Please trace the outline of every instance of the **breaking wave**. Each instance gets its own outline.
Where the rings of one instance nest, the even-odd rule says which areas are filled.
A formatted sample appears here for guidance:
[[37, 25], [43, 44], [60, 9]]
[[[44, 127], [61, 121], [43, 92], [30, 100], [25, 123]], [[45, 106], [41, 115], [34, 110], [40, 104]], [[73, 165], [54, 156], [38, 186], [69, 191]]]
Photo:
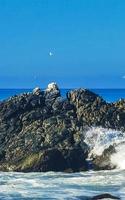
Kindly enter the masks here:
[[112, 164], [116, 166], [117, 168], [121, 169], [125, 169], [125, 133], [111, 129], [109, 129], [98, 127], [93, 127], [86, 132], [85, 141], [89, 146], [90, 149], [89, 158], [96, 156], [101, 156], [105, 149], [106, 149], [110, 146], [113, 146], [115, 149], [115, 153], [112, 154], [110, 158]]

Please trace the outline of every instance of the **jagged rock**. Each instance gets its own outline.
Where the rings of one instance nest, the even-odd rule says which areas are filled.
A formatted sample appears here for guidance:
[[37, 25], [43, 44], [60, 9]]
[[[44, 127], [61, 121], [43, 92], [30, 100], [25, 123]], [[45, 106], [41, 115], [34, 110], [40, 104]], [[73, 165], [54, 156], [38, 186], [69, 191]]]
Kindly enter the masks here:
[[[114, 103], [107, 103], [102, 98], [90, 91], [85, 89], [79, 89], [72, 91], [70, 91], [65, 99], [61, 97], [59, 88], [56, 83], [51, 83], [45, 91], [41, 91], [38, 87], [32, 93], [25, 93], [17, 96], [17, 95], [1, 102], [0, 105], [0, 170], [7, 171], [11, 170], [16, 171], [46, 171], [50, 170], [59, 171], [73, 171], [87, 170], [87, 163], [86, 159], [89, 152], [89, 148], [87, 144], [85, 144], [85, 133], [90, 126], [99, 126], [125, 131], [125, 105], [124, 100]], [[104, 160], [110, 158], [106, 155], [110, 155], [110, 150], [108, 149], [106, 154], [105, 151], [102, 157], [93, 160], [96, 169], [109, 169], [110, 163], [106, 166], [100, 167]], [[55, 160], [56, 156], [59, 159], [57, 164]], [[56, 167], [54, 163], [58, 166]]]
[[48, 84], [48, 86], [46, 90], [48, 92], [56, 91], [57, 90], [58, 91], [59, 90], [58, 86], [55, 82], [51, 82], [53, 83]]
[[115, 168], [116, 166], [112, 164], [110, 159], [112, 154], [116, 153], [115, 147], [114, 146], [110, 146], [106, 149], [105, 149], [103, 153], [101, 154], [103, 155], [97, 156], [93, 159], [93, 168], [96, 170], [110, 170]]
[[109, 128], [125, 131], [125, 105], [124, 100], [117, 102], [113, 104], [112, 103], [108, 103], [101, 98], [101, 97], [90, 91], [85, 89], [78, 89], [70, 92], [67, 95], [68, 100], [74, 105], [76, 109], [77, 117], [79, 120], [84, 122], [90, 126], [101, 126], [105, 128]]
[[69, 149], [65, 149], [62, 151], [67, 164], [67, 169], [71, 169], [73, 171], [71, 172], [86, 171], [88, 166], [87, 163], [86, 159], [88, 155], [88, 148], [86, 144], [85, 143], [83, 147], [82, 145], [82, 149], [80, 146], [77, 146], [73, 148]]
[[51, 108], [57, 99], [58, 98], [61, 96], [60, 93], [60, 91], [56, 83], [50, 83], [45, 91], [44, 98], [45, 96], [45, 102], [46, 108], [47, 106], [50, 110]]
[[33, 89], [33, 94], [38, 95], [41, 93], [41, 89], [38, 87], [37, 87]]
[[28, 156], [27, 156], [20, 162], [18, 166], [15, 167], [15, 171], [21, 171], [26, 172], [35, 171], [39, 172], [56, 171], [64, 171], [66, 168], [66, 162], [61, 152], [57, 149], [49, 149], [42, 152], [37, 153], [33, 153]]

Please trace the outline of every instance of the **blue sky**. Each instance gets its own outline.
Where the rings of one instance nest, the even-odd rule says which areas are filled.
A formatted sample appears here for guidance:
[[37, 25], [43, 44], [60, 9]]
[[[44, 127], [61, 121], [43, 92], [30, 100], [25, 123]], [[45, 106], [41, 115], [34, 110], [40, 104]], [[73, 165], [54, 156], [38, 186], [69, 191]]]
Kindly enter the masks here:
[[[0, 0], [0, 88], [31, 88], [36, 86], [45, 87], [50, 82], [55, 81], [63, 88], [79, 87], [98, 88], [125, 88], [125, 0], [10, 0]], [[53, 55], [49, 56], [51, 51]]]

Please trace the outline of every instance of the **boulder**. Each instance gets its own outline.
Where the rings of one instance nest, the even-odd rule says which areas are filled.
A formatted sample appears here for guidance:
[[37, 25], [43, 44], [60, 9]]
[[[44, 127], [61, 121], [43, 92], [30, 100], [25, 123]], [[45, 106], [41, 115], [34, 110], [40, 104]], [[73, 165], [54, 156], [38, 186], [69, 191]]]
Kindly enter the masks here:
[[104, 194], [102, 194], [92, 197], [91, 200], [95, 200], [104, 199], [118, 199], [116, 200], [120, 199], [120, 198], [110, 194], [106, 193]]
[[105, 194], [100, 194], [93, 197], [85, 196], [80, 196], [76, 197], [77, 199], [82, 200], [101, 200], [99, 199], [106, 200], [110, 200], [115, 199], [113, 200], [118, 199], [116, 200], [121, 199], [119, 197], [112, 195], [108, 193], [103, 193]]
[[46, 90], [48, 92], [58, 91], [59, 90], [58, 86], [55, 82], [51, 82], [53, 83], [48, 84], [48, 86]]
[[[86, 132], [90, 127], [95, 127], [99, 126], [124, 131], [125, 129], [125, 103], [123, 99], [115, 103], [108, 103], [96, 94], [86, 89], [79, 89], [68, 92], [66, 98], [61, 97], [59, 88], [56, 83], [50, 83], [45, 91], [41, 91], [40, 88], [35, 88], [33, 92], [16, 95], [4, 101], [0, 102], [0, 170], [7, 171], [47, 171], [51, 170], [56, 171], [70, 171], [74, 172], [87, 170], [88, 168], [87, 158], [90, 150], [88, 146], [85, 142]], [[110, 156], [114, 151], [113, 147], [106, 149], [101, 156], [93, 157], [92, 160], [95, 170], [115, 168], [115, 166], [112, 167], [110, 161]]]
[[27, 156], [22, 160], [21, 161], [18, 165], [18, 166], [15, 167], [15, 171], [19, 171], [28, 172], [32, 171], [35, 172], [39, 172], [56, 171], [64, 171], [66, 168], [66, 162], [61, 152], [57, 149], [49, 149], [42, 152], [37, 153], [33, 153]]
[[111, 155], [115, 153], [116, 152], [115, 148], [116, 147], [111, 145], [106, 149], [104, 150], [100, 156], [97, 156], [93, 158], [93, 168], [96, 170], [110, 170], [115, 168], [116, 166], [112, 164], [111, 159]]
[[41, 93], [41, 89], [38, 87], [37, 87], [33, 89], [33, 94], [38, 95]]

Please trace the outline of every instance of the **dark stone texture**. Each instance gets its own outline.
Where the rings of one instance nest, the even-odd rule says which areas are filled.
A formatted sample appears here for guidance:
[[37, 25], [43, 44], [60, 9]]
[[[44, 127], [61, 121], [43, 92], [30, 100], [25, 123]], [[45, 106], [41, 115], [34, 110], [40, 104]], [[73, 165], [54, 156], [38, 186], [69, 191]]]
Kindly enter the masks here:
[[[7, 171], [59, 171], [72, 171], [74, 172], [83, 170], [87, 170], [87, 164], [86, 159], [90, 148], [84, 142], [86, 130], [93, 126], [99, 126], [125, 131], [125, 100], [121, 100], [115, 103], [107, 103], [102, 98], [90, 91], [85, 89], [79, 89], [69, 92], [66, 99], [62, 98], [60, 94], [60, 91], [57, 85], [51, 84], [46, 91], [41, 91], [38, 87], [31, 93], [26, 93], [15, 96], [1, 102], [0, 105], [0, 170]], [[109, 166], [104, 166], [100, 167], [104, 160], [104, 158], [108, 162], [110, 150], [106, 151], [101, 158], [97, 158], [93, 161], [95, 165], [95, 169], [107, 169]]]
[[120, 198], [107, 193], [105, 194], [101, 194], [91, 198], [91, 200], [95, 200], [104, 199], [118, 199], [116, 200], [120, 199]]

